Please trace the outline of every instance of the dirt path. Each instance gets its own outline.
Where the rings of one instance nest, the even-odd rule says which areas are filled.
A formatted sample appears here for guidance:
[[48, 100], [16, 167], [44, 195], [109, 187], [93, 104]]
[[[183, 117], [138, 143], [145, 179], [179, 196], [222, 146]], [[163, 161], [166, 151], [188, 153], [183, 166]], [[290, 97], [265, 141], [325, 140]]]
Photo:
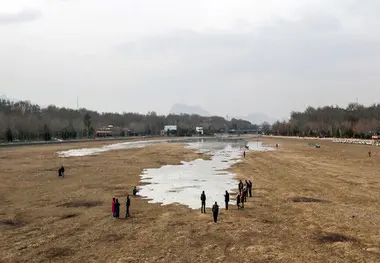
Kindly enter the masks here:
[[[120, 198], [122, 216], [125, 211], [124, 203], [126, 195], [138, 181], [143, 168], [158, 167], [164, 164], [177, 164], [181, 160], [192, 160], [201, 156], [177, 144], [161, 144], [139, 149], [132, 149], [108, 152], [95, 156], [61, 159], [54, 156], [54, 151], [72, 148], [67, 146], [30, 147], [0, 150], [0, 253], [4, 262], [45, 262], [49, 260], [56, 262], [309, 262], [377, 262], [380, 257], [380, 217], [378, 201], [380, 197], [380, 149], [372, 148], [373, 157], [368, 159], [366, 146], [344, 145], [319, 140], [320, 149], [307, 147], [307, 141], [269, 138], [264, 141], [268, 144], [280, 143], [279, 152], [250, 152], [244, 161], [233, 168], [244, 179], [252, 179], [254, 186], [254, 198], [250, 199], [244, 210], [238, 211], [232, 205], [229, 211], [221, 211], [219, 224], [213, 225], [210, 210], [205, 215], [180, 205], [159, 206], [138, 198], [132, 198], [131, 218], [127, 220], [114, 220], [110, 214], [110, 201], [114, 196]], [[59, 180], [55, 177], [57, 168], [63, 161], [67, 170], [65, 179]]]

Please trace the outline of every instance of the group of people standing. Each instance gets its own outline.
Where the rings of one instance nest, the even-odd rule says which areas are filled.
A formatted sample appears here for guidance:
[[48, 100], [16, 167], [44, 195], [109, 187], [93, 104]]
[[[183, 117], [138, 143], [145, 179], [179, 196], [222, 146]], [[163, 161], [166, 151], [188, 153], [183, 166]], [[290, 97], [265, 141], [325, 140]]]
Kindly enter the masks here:
[[244, 183], [240, 180], [239, 184], [238, 185], [239, 192], [237, 195], [236, 200], [238, 209], [243, 208], [244, 208], [244, 203], [245, 203], [248, 196], [251, 197], [252, 197], [252, 183], [249, 179], [248, 182], [246, 179]]
[[[120, 218], [120, 204], [118, 200], [118, 199], [113, 198], [112, 203], [112, 211], [113, 217], [118, 218]], [[126, 214], [125, 218], [129, 217], [130, 216], [129, 211], [130, 205], [131, 203], [129, 195], [127, 195], [126, 204], [125, 202], [126, 208]]]
[[[252, 182], [249, 180], [245, 180], [244, 184], [240, 179], [240, 181], [238, 185], [239, 192], [237, 195], [236, 200], [238, 209], [244, 208], [244, 203], [245, 203], [248, 196], [252, 198]], [[201, 202], [201, 213], [206, 213], [206, 196], [205, 191], [202, 191], [201, 198], [200, 196]], [[219, 207], [216, 201], [212, 208], [213, 217], [214, 219], [214, 223], [217, 223], [217, 219], [219, 211]], [[228, 210], [228, 206], [230, 199], [230, 195], [226, 189], [224, 197], [225, 197], [225, 209]]]
[[[120, 218], [120, 204], [118, 200], [118, 199], [113, 198], [112, 201], [112, 213], [113, 217], [118, 218]], [[126, 213], [125, 218], [126, 218], [130, 217], [130, 213], [129, 211], [131, 203], [131, 201], [129, 196], [128, 194], [126, 200], [125, 204], [126, 208]], [[132, 193], [135, 197], [137, 195], [138, 191], [137, 187], [135, 185], [132, 191]]]

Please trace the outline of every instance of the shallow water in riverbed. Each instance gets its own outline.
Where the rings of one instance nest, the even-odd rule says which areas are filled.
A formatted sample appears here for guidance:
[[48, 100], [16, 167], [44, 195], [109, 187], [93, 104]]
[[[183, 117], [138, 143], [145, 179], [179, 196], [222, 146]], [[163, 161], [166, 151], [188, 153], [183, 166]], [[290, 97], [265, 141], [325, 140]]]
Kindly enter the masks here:
[[[225, 171], [233, 165], [241, 160], [244, 150], [245, 141], [228, 142], [208, 141], [200, 141], [187, 144], [189, 147], [197, 149], [201, 152], [211, 155], [211, 160], [198, 159], [190, 162], [184, 162], [180, 165], [165, 165], [160, 168], [150, 169], [145, 169], [141, 177], [141, 182], [145, 184], [140, 187], [139, 195], [149, 200], [150, 203], [160, 203], [164, 205], [176, 203], [185, 205], [193, 209], [199, 209], [201, 204], [200, 197], [202, 191], [205, 191], [206, 197], [206, 207], [212, 207], [215, 201], [219, 204], [221, 208], [224, 208], [224, 196], [226, 189], [230, 194], [230, 199], [235, 199], [232, 193], [237, 187], [238, 181], [234, 179], [235, 174]], [[273, 150], [272, 148], [264, 147], [261, 142], [248, 142], [249, 151], [262, 151]], [[229, 204], [233, 204], [232, 200]]]
[[[171, 139], [160, 139], [154, 140], [134, 141], [130, 141], [112, 144], [97, 148], [84, 148], [74, 149], [63, 151], [56, 152], [59, 157], [75, 157], [93, 155], [97, 155], [108, 151], [124, 149], [138, 148], [142, 148], [153, 144], [164, 143], [185, 143], [201, 141], [206, 142], [219, 142], [223, 141], [234, 142], [243, 142], [245, 138], [244, 137], [230, 138], [225, 139], [221, 138], [211, 137], [183, 137], [185, 138]], [[253, 137], [258, 137], [256, 136], [250, 136]]]
[[[160, 143], [174, 142], [187, 143], [186, 147], [195, 149], [202, 153], [211, 155], [211, 160], [198, 159], [190, 162], [182, 162], [182, 165], [166, 165], [156, 169], [145, 169], [141, 176], [141, 182], [145, 184], [140, 187], [139, 195], [149, 200], [150, 203], [160, 203], [164, 205], [175, 203], [185, 205], [193, 209], [200, 209], [200, 192], [205, 191], [207, 197], [206, 206], [211, 207], [216, 200], [222, 209], [224, 206], [224, 196], [226, 189], [230, 194], [230, 200], [234, 199], [232, 191], [236, 189], [238, 182], [234, 179], [235, 174], [225, 171], [233, 165], [241, 160], [244, 150], [249, 151], [262, 151], [273, 150], [275, 149], [263, 146], [261, 142], [247, 142], [242, 138], [227, 139], [213, 138], [183, 138], [179, 139], [164, 139], [158, 140], [126, 142], [113, 144], [98, 148], [88, 148], [74, 149], [66, 151], [57, 152], [58, 156], [63, 157], [71, 157], [93, 155], [97, 155], [109, 151], [121, 149], [138, 148], [145, 147], [149, 145]], [[249, 147], [249, 150], [245, 149], [246, 143]], [[234, 204], [231, 200], [229, 204]]]

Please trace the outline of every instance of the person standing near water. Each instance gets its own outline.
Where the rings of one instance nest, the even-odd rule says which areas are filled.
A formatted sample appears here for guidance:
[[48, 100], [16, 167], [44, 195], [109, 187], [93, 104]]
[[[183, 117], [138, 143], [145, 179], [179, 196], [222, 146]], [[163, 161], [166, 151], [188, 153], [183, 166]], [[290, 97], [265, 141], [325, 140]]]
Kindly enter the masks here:
[[133, 189], [133, 195], [136, 196], [138, 191], [136, 185]]
[[240, 198], [241, 208], [244, 208], [244, 193], [243, 189], [240, 193]]
[[240, 193], [238, 193], [236, 199], [236, 204], [237, 202], [238, 211], [240, 208], [240, 201], [241, 197], [240, 199]]
[[115, 217], [118, 218], [119, 218], [120, 212], [120, 204], [118, 200], [119, 199], [116, 199], [115, 204]]
[[225, 194], [225, 209], [228, 210], [228, 204], [230, 200], [228, 191], [226, 189]]
[[216, 201], [212, 208], [213, 215], [214, 221], [214, 223], [217, 223], [217, 219], [219, 210], [219, 205], [218, 207], [217, 203]]
[[130, 200], [129, 195], [127, 195], [126, 204], [126, 218], [130, 216], [129, 211], [130, 204]]
[[252, 197], [252, 183], [249, 179], [248, 183], [249, 197]]
[[249, 184], [247, 180], [245, 180], [244, 192], [246, 192], [244, 194], [245, 198], [244, 202], [245, 200], [245, 203], [248, 196], [248, 194]]
[[243, 157], [245, 158], [246, 154], [245, 150], [243, 153]]
[[113, 198], [112, 203], [112, 214], [114, 218], [115, 216], [115, 198]]
[[201, 198], [200, 197], [201, 201], [201, 213], [206, 213], [205, 210], [206, 200], [206, 196], [204, 191], [202, 191]]
[[240, 181], [238, 185], [239, 192], [241, 192], [243, 188], [243, 184], [241, 180]]

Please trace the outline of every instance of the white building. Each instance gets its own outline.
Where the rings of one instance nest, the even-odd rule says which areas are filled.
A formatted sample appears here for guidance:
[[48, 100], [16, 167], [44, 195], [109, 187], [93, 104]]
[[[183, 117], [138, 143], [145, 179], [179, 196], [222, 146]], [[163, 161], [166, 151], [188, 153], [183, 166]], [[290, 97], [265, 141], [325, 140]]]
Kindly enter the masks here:
[[170, 131], [177, 131], [177, 125], [166, 125], [165, 124], [164, 129], [165, 132]]
[[198, 134], [202, 134], [203, 136], [203, 127], [196, 127], [196, 131]]

